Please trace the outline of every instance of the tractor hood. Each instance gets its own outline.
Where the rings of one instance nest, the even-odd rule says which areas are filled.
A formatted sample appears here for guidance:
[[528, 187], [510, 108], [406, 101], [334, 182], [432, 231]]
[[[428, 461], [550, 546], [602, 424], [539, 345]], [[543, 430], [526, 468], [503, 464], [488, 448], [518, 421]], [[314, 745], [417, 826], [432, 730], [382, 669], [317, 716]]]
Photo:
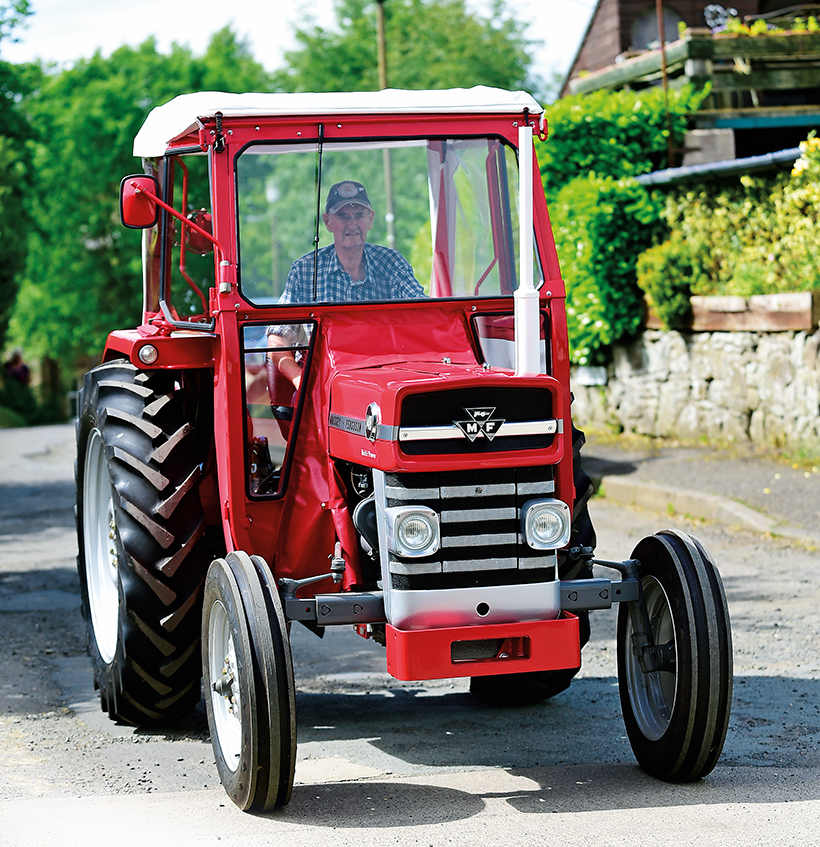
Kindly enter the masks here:
[[330, 454], [335, 458], [387, 471], [407, 469], [452, 469], [475, 466], [477, 454], [484, 465], [509, 466], [551, 464], [560, 458], [564, 426], [560, 384], [549, 376], [515, 377], [512, 373], [474, 365], [420, 362], [336, 372], [331, 382], [331, 398], [328, 421]]

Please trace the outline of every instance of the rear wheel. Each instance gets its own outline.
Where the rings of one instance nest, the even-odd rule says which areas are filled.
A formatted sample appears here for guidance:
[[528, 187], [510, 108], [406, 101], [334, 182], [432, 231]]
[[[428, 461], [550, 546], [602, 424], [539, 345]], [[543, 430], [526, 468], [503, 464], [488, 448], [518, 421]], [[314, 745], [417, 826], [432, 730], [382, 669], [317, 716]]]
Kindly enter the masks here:
[[642, 540], [631, 555], [640, 562], [640, 575], [654, 648], [642, 651], [640, 634], [643, 626], [624, 603], [619, 610], [618, 631], [618, 663], [620, 696], [627, 733], [638, 763], [646, 772], [670, 782], [695, 781], [712, 771], [722, 751], [729, 720], [732, 692], [732, 647], [728, 610], [720, 576], [709, 554], [696, 539], [671, 529]]
[[296, 756], [295, 687], [287, 627], [278, 592], [263, 561], [241, 552], [234, 552], [212, 563], [206, 579], [202, 626], [203, 666], [207, 713], [216, 763], [222, 784], [233, 801], [244, 811], [264, 812], [287, 805], [291, 796]]
[[103, 710], [113, 719], [143, 726], [171, 720], [191, 710], [200, 699], [199, 625], [202, 584], [208, 559], [203, 542], [204, 520], [197, 487], [201, 474], [201, 461], [192, 445], [192, 427], [185, 412], [181, 386], [171, 372], [140, 372], [126, 361], [106, 363], [87, 373], [80, 395], [77, 429], [77, 490], [78, 566], [88, 646]]

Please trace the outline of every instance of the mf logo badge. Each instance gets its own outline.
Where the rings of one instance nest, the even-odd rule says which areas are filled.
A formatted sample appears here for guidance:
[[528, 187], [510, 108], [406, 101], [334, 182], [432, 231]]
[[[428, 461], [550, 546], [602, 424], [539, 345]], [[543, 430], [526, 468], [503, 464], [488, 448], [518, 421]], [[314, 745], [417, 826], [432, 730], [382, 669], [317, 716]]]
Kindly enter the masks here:
[[470, 419], [466, 420], [453, 422], [472, 443], [481, 434], [489, 440], [494, 438], [505, 419], [493, 418], [495, 407], [464, 408], [464, 410]]

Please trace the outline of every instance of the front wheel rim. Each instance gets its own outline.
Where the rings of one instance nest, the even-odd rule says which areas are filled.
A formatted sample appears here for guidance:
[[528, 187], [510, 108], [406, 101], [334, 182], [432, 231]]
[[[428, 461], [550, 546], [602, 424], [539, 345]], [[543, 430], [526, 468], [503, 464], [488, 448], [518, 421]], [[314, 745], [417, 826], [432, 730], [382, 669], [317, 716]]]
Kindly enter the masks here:
[[117, 649], [119, 622], [118, 555], [114, 506], [108, 470], [105, 459], [102, 435], [98, 429], [94, 429], [89, 436], [86, 451], [84, 474], [83, 510], [84, 528], [84, 553], [90, 613], [94, 636], [101, 657], [107, 665], [113, 661]]
[[[663, 670], [645, 673], [632, 649], [633, 628], [630, 620], [626, 634], [626, 669], [629, 696], [635, 720], [643, 735], [651, 741], [658, 741], [668, 729], [675, 706], [677, 675], [675, 671]], [[666, 591], [661, 583], [651, 575], [641, 580], [655, 645], [674, 644], [674, 656], [678, 655], [676, 635], [671, 606]]]
[[235, 772], [238, 767], [242, 748], [242, 705], [239, 674], [234, 641], [227, 612], [221, 601], [216, 600], [210, 612], [208, 638], [209, 676], [211, 687], [210, 696], [218, 745], [224, 762], [231, 771]]

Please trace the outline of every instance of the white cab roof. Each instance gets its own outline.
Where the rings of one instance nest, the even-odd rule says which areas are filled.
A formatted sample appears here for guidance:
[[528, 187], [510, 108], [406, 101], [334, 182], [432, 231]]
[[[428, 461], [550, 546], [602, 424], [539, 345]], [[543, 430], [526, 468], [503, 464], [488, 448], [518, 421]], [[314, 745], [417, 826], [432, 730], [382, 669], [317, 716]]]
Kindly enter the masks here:
[[182, 95], [151, 111], [135, 139], [133, 150], [135, 156], [145, 158], [164, 155], [169, 143], [197, 128], [197, 118], [212, 117], [219, 111], [224, 117], [297, 115], [485, 113], [519, 113], [526, 109], [536, 116], [542, 114], [542, 107], [527, 92], [519, 91], [513, 92], [482, 86], [472, 88], [428, 91], [387, 89], [373, 92], [304, 93], [247, 93], [237, 94], [209, 91], [198, 92]]

